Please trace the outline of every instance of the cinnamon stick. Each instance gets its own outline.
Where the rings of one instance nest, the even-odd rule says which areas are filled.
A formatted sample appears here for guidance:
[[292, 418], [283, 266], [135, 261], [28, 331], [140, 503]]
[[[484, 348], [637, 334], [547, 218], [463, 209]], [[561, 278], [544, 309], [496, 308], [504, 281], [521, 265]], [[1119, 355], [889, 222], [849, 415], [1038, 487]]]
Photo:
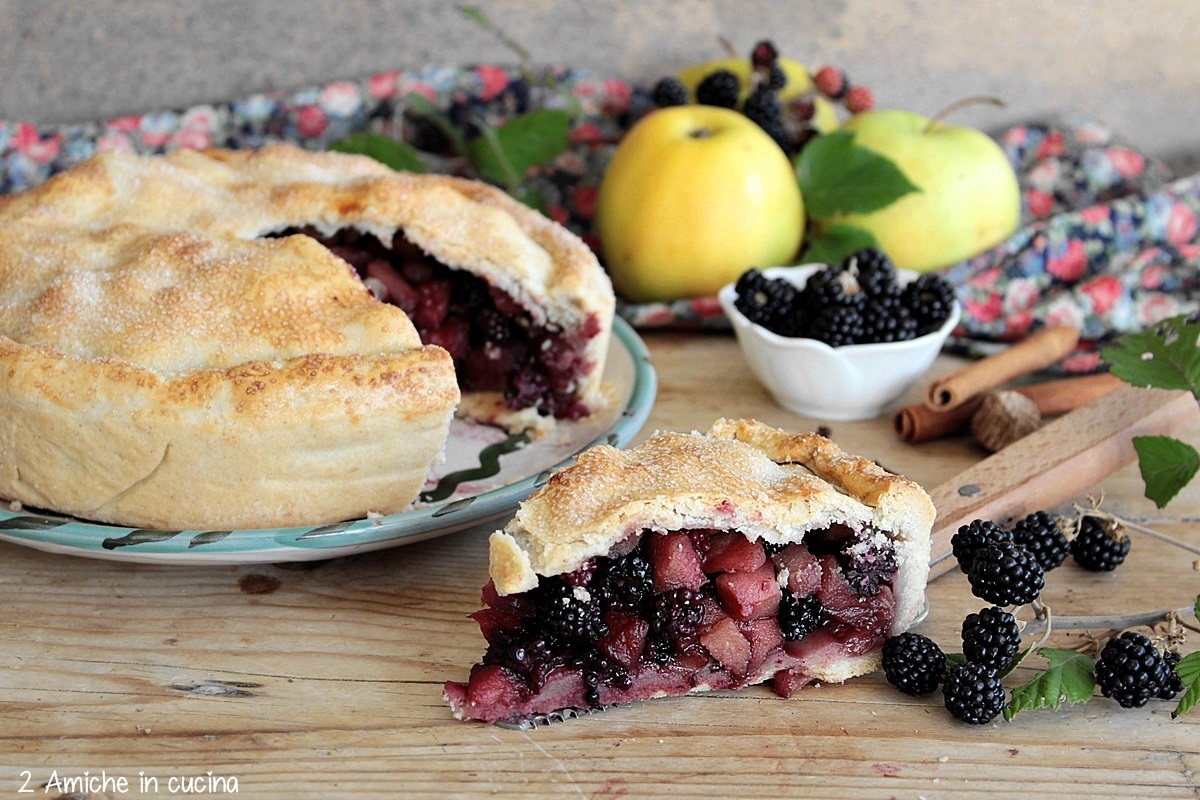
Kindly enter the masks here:
[[[1066, 378], [1018, 387], [1014, 389], [1032, 400], [1042, 414], [1049, 415], [1062, 413], [1083, 406], [1120, 385], [1123, 381], [1108, 373]], [[914, 404], [901, 408], [894, 417], [894, 429], [905, 442], [916, 443], [964, 432], [969, 428], [971, 418], [982, 402], [984, 395], [980, 394], [947, 411], [933, 411], [923, 404]]]
[[1070, 326], [1054, 326], [1037, 332], [994, 356], [988, 357], [965, 368], [943, 376], [931, 383], [927, 390], [925, 404], [931, 411], [947, 411], [978, 395], [983, 394], [1016, 378], [1054, 364], [1073, 351], [1079, 341], [1079, 331]]

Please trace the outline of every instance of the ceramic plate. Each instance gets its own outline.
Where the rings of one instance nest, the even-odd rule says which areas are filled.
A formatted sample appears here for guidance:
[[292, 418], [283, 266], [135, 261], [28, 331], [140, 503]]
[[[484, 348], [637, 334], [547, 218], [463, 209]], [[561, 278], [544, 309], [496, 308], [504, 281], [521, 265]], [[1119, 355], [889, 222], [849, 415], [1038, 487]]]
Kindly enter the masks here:
[[213, 564], [272, 563], [326, 559], [400, 545], [454, 532], [513, 512], [519, 503], [577, 453], [600, 442], [620, 446], [630, 441], [646, 421], [654, 401], [657, 379], [644, 344], [628, 324], [617, 318], [604, 377], [616, 400], [605, 413], [579, 423], [561, 423], [549, 434], [532, 442], [525, 434], [511, 435], [496, 429], [457, 420], [452, 424], [445, 463], [433, 474], [412, 509], [397, 514], [324, 525], [271, 529], [168, 531], [125, 528], [54, 515], [29, 509], [0, 511], [0, 539], [52, 552], [96, 558], [156, 563]]

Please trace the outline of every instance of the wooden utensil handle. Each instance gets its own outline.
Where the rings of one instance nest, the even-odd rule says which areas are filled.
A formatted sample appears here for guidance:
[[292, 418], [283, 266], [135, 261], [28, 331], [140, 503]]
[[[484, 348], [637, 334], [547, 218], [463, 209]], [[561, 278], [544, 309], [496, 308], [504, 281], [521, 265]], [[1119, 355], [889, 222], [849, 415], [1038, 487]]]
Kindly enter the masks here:
[[1075, 497], [1137, 457], [1131, 440], [1134, 436], [1168, 434], [1200, 420], [1200, 407], [1191, 392], [1143, 389], [1125, 385], [1118, 388], [1026, 436], [929, 492], [938, 512], [932, 533], [931, 580], [957, 565], [951, 554], [950, 539], [959, 527], [975, 519], [1004, 520], [1040, 509], [1049, 509]]

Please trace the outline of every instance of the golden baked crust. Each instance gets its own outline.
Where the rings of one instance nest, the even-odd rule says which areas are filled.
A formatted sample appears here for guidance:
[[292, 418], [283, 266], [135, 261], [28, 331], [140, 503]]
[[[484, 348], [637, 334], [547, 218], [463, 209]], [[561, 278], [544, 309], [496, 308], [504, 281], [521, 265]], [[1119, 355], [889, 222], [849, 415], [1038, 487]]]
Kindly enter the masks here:
[[[748, 538], [774, 543], [801, 542], [808, 531], [821, 530], [838, 521], [860, 529], [869, 524], [893, 541], [898, 569], [893, 585], [896, 601], [893, 631], [905, 630], [922, 610], [928, 570], [930, 529], [936, 512], [927, 494], [914, 482], [889, 473], [867, 459], [843, 453], [832, 441], [813, 433], [789, 434], [753, 420], [718, 420], [707, 434], [660, 433], [633, 449], [621, 450], [602, 445], [580, 454], [574, 464], [558, 472], [521, 506], [511, 523], [490, 538], [490, 572], [500, 594], [528, 591], [537, 585], [537, 575], [556, 575], [574, 570], [592, 557], [604, 555], [644, 530], [667, 531], [710, 528], [740, 531]], [[865, 656], [848, 667], [865, 671], [878, 664], [876, 656]], [[846, 663], [839, 663], [821, 678], [835, 680]]]
[[481, 275], [525, 305], [538, 321], [572, 329], [593, 314], [603, 331], [589, 342], [586, 357], [595, 363], [582, 394], [597, 399], [612, 314], [612, 290], [593, 256], [575, 236], [490, 186], [454, 178], [397, 173], [368, 158], [278, 146], [254, 152], [180, 151], [160, 158], [103, 153], [22, 194], [0, 199], [0, 496], [101, 521], [148, 527], [209, 528], [313, 524], [399, 510], [411, 502], [441, 449], [459, 394], [449, 354], [423, 345], [401, 309], [376, 301], [349, 266], [309, 236], [263, 237], [307, 225], [328, 233], [351, 226], [387, 243], [399, 232], [446, 265]]

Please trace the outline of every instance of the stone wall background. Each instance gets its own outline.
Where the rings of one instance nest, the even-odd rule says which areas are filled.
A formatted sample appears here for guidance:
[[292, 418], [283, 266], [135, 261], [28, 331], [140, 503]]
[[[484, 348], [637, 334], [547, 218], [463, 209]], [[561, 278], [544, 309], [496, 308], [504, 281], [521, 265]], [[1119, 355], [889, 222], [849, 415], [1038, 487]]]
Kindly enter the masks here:
[[[743, 52], [768, 35], [784, 53], [813, 67], [832, 62], [874, 89], [880, 105], [933, 113], [955, 99], [978, 94], [1003, 97], [1005, 109], [982, 107], [959, 113], [955, 120], [989, 130], [1059, 112], [1091, 112], [1156, 156], [1180, 163], [1200, 156], [1200, 3], [1192, 0], [820, 0], [659, 0], [483, 0], [474, 3], [541, 62], [565, 64], [646, 83], [684, 64], [723, 55], [717, 37], [724, 36]], [[294, 88], [391, 69], [437, 64], [513, 63], [512, 51], [457, 10], [457, 3], [433, 0], [0, 0], [0, 118], [48, 122], [68, 122], [229, 99], [258, 91]]]

